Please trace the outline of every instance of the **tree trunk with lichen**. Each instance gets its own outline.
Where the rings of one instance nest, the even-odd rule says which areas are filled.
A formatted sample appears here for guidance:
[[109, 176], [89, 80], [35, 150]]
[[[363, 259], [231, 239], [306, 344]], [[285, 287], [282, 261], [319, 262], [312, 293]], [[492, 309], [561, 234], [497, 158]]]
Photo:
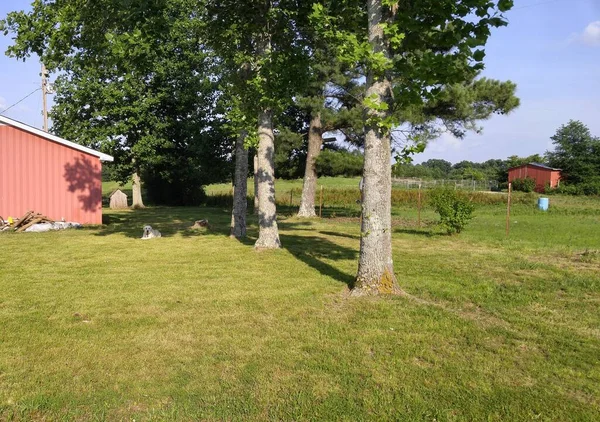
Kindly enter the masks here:
[[[396, 294], [401, 292], [394, 273], [392, 256], [391, 197], [391, 148], [389, 131], [379, 127], [376, 121], [384, 118], [388, 115], [387, 111], [369, 109], [367, 115], [363, 177], [363, 192], [361, 237], [358, 272], [352, 292], [354, 296], [388, 294]], [[368, 0], [369, 34], [369, 41], [375, 52], [381, 52], [388, 56], [383, 37], [382, 16], [383, 8], [380, 0]], [[371, 70], [368, 75], [366, 97], [376, 97], [379, 103], [387, 102], [391, 97], [391, 82], [385, 75], [374, 75]]]
[[321, 120], [321, 114], [317, 112], [311, 118], [308, 136], [308, 149], [303, 186], [300, 208], [299, 207], [298, 217], [316, 217], [315, 206], [315, 198], [317, 186], [317, 181], [316, 160], [321, 150], [323, 142], [323, 130]]
[[144, 205], [142, 197], [141, 188], [141, 179], [139, 175], [139, 171], [135, 171], [132, 176], [132, 208], [144, 208]]
[[257, 174], [258, 186], [258, 202], [259, 236], [255, 244], [255, 248], [260, 249], [275, 249], [281, 247], [276, 216], [274, 164], [274, 135], [272, 125], [272, 113], [269, 109], [260, 111], [258, 119], [258, 136], [259, 140], [258, 153], [258, 170]]
[[242, 238], [246, 236], [247, 193], [248, 156], [248, 152], [244, 145], [244, 141], [246, 137], [246, 132], [242, 131], [239, 135], [236, 141], [235, 166], [234, 191], [233, 197], [232, 218], [230, 236], [237, 238]]

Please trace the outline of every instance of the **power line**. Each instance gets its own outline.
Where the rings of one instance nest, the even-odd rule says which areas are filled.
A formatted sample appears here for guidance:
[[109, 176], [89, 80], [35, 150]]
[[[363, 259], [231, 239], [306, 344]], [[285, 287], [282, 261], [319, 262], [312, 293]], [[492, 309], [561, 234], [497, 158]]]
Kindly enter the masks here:
[[2, 111], [1, 113], [0, 111], [0, 115], [4, 114], [9, 110], [17, 105], [32, 95], [43, 88], [40, 87], [38, 88], [37, 88], [33, 91], [24, 97], [20, 100], [10, 106]]

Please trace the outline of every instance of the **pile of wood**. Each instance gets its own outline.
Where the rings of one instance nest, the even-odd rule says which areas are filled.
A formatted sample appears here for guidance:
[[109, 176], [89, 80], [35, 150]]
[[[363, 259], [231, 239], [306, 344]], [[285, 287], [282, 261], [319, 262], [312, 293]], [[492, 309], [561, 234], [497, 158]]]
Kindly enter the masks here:
[[0, 231], [8, 230], [12, 228], [17, 232], [23, 232], [28, 228], [35, 224], [42, 223], [54, 223], [55, 221], [39, 213], [33, 211], [29, 211], [19, 219], [15, 220], [11, 226], [9, 221], [0, 218]]

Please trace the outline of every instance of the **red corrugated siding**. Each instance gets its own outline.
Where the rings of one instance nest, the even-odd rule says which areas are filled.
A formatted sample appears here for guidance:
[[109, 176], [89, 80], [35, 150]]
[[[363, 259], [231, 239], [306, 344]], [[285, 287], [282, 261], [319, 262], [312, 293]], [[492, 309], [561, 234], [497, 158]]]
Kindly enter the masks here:
[[101, 176], [101, 163], [99, 158], [45, 139], [8, 125], [0, 125], [0, 215], [5, 218], [9, 216], [19, 217], [29, 210], [34, 210], [56, 220], [64, 219], [85, 224], [101, 224], [102, 219]]
[[544, 192], [543, 191], [547, 183], [552, 187], [556, 187], [560, 178], [560, 172], [528, 165], [515, 168], [509, 170], [508, 182], [512, 182], [516, 179], [528, 178], [533, 178], [536, 182], [536, 191]]

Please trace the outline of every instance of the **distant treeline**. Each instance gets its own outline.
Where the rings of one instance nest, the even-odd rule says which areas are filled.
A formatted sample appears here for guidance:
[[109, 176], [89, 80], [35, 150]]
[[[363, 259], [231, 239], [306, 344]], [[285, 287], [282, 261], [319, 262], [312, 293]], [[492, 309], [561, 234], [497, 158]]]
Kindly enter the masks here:
[[[469, 161], [464, 161], [454, 164], [442, 159], [431, 159], [419, 164], [396, 164], [392, 166], [393, 176], [407, 178], [436, 179], [451, 179], [458, 180], [465, 179], [479, 181], [496, 181], [501, 185], [508, 181], [508, 169], [526, 163], [534, 162], [539, 163], [545, 163], [544, 158], [538, 154], [526, 157], [511, 156], [504, 160], [500, 159], [491, 159], [481, 163]], [[317, 173], [321, 176], [338, 176], [349, 177], [362, 175], [363, 155], [359, 150], [350, 151], [339, 147], [326, 146], [316, 161]], [[290, 179], [302, 178], [306, 156], [299, 151], [295, 151], [294, 155], [287, 153], [276, 154], [277, 178]]]
[[393, 176], [400, 177], [428, 179], [452, 179], [456, 180], [467, 179], [479, 181], [496, 181], [501, 185], [508, 182], [508, 169], [513, 167], [532, 162], [539, 163], [545, 163], [544, 158], [538, 154], [526, 157], [511, 156], [504, 160], [500, 159], [491, 159], [481, 163], [469, 161], [462, 161], [455, 164], [442, 159], [431, 159], [419, 164], [397, 164], [393, 166]]

